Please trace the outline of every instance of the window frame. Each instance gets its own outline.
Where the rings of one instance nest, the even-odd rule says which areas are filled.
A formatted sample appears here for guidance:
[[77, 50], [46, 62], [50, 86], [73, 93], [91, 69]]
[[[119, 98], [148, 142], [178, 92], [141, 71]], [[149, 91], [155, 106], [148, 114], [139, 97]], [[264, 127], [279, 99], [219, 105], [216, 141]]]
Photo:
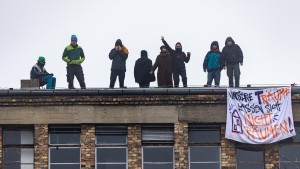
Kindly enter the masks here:
[[[148, 146], [155, 145], [174, 145], [175, 134], [174, 131], [174, 124], [143, 124], [141, 127], [141, 139], [142, 145], [150, 145]], [[158, 140], [152, 139], [144, 140], [143, 138], [144, 134], [144, 130], [151, 129], [151, 128], [158, 129], [156, 130], [162, 129], [166, 129], [166, 133], [169, 129], [172, 133], [172, 139], [168, 140]]]
[[[202, 142], [191, 142], [190, 138], [188, 141], [188, 155], [189, 169], [191, 169], [191, 164], [219, 164], [219, 168], [221, 169], [222, 167], [222, 163], [221, 165], [222, 160], [221, 143], [221, 124], [209, 124], [205, 123], [203, 124], [193, 123], [189, 123], [188, 126], [188, 136], [190, 136], [191, 132], [196, 131], [218, 131], [219, 136], [219, 140], [215, 142], [206, 142], [208, 143]], [[198, 147], [204, 147], [202, 148], [211, 147], [218, 148], [219, 152], [218, 159], [219, 157], [219, 162], [211, 162], [213, 161], [208, 162], [202, 161], [201, 163], [200, 161], [196, 162], [192, 162], [191, 159], [191, 148], [196, 148]], [[198, 136], [201, 137], [201, 135]]]
[[150, 146], [146, 145], [146, 146], [142, 146], [142, 169], [144, 169], [144, 165], [145, 163], [148, 164], [154, 164], [159, 163], [166, 164], [170, 164], [171, 162], [162, 162], [164, 163], [160, 162], [144, 162], [144, 149], [145, 147], [148, 148], [153, 148], [151, 147], [156, 148], [164, 148], [162, 147], [168, 148], [172, 148], [172, 165], [173, 163], [172, 168], [173, 169], [175, 169], [175, 153], [174, 146], [169, 146], [165, 145], [165, 146], [158, 145], [156, 146], [152, 145]]
[[[128, 142], [128, 126], [126, 125], [96, 125], [95, 130], [95, 144], [97, 147], [104, 146], [127, 146]], [[119, 133], [115, 132], [116, 134], [115, 135], [121, 135], [119, 136], [124, 135], [125, 135], [126, 141], [125, 143], [102, 143], [98, 144], [97, 141], [98, 143], [98, 138], [97, 136], [102, 134], [97, 134], [97, 128], [101, 128], [99, 127], [105, 127], [109, 128], [110, 127], [114, 128], [118, 128], [118, 127], [122, 129], [123, 127], [123, 129], [127, 128], [126, 129], [124, 133], [120, 132]], [[103, 132], [104, 134], [102, 135], [114, 135], [114, 134], [109, 133], [107, 132]], [[100, 133], [99, 131], [98, 133]]]
[[[284, 160], [286, 161], [282, 161], [281, 159], [286, 157], [282, 157], [282, 155], [280, 153], [280, 149], [283, 147], [292, 147], [296, 146], [300, 148], [300, 140], [295, 142], [293, 141], [293, 137], [289, 137], [291, 138], [288, 138], [279, 142], [278, 145], [279, 143], [279, 167], [281, 167], [282, 163], [290, 163], [296, 165], [297, 162], [300, 166], [300, 160], [298, 161], [291, 160], [287, 159]], [[294, 126], [298, 128], [300, 128], [300, 122], [294, 122]], [[296, 129], [296, 135], [299, 134], [300, 136], [300, 129], [299, 131], [298, 129], [299, 133], [298, 134], [296, 128], [295, 131]]]
[[[236, 143], [235, 152], [236, 150], [236, 164], [237, 168], [239, 163], [255, 164], [262, 163], [263, 165], [263, 169], [265, 169], [265, 146], [263, 145], [256, 145], [248, 144], [240, 143]], [[252, 149], [250, 148], [257, 149], [261, 149], [262, 153], [262, 156], [263, 158], [261, 162], [247, 161], [243, 161], [239, 162], [238, 159], [238, 152], [237, 154], [238, 149], [244, 149], [242, 148], [247, 149]]]
[[[49, 125], [48, 128], [48, 165], [49, 169], [51, 169], [51, 164], [60, 164], [64, 165], [73, 164], [78, 164], [80, 167], [78, 168], [82, 168], [81, 167], [81, 125]], [[51, 144], [50, 140], [51, 138], [52, 131], [51, 130], [50, 132], [51, 128], [64, 129], [62, 128], [68, 129], [72, 129], [70, 128], [74, 127], [74, 133], [78, 133], [79, 135], [79, 143], [77, 144]], [[51, 163], [51, 149], [71, 149], [71, 148], [75, 149], [79, 149], [79, 163]], [[61, 131], [61, 133], [72, 133], [72, 131]], [[53, 133], [60, 132], [58, 131], [53, 131]]]
[[[32, 165], [34, 169], [34, 144], [35, 146], [34, 137], [35, 133], [34, 132], [34, 126], [30, 125], [18, 125], [10, 126], [12, 125], [2, 126], [2, 151], [3, 165], [2, 163], [3, 168], [4, 168], [6, 164], [16, 164], [22, 166], [22, 164], [25, 165]], [[23, 143], [17, 144], [5, 144], [4, 139], [5, 139], [5, 135], [4, 132], [6, 131], [28, 131], [32, 132], [32, 144], [21, 144]], [[24, 149], [32, 150], [33, 154], [32, 155], [32, 163], [22, 163], [22, 160], [13, 162], [13, 161], [6, 162], [5, 159], [5, 152], [9, 149], [18, 149], [20, 152], [23, 148]], [[20, 160], [22, 156], [22, 155], [21, 151], [20, 154]]]
[[[109, 164], [107, 165], [112, 164], [124, 164], [126, 165], [126, 169], [128, 169], [128, 147], [123, 146], [122, 148], [121, 146], [115, 147], [98, 146], [96, 147], [95, 148], [95, 169], [98, 169], [98, 164]], [[126, 151], [126, 162], [124, 163], [100, 163], [96, 160], [98, 159], [97, 149], [111, 149], [109, 148], [113, 149], [112, 148], [116, 149], [115, 148], [121, 149], [125, 149]]]
[[[100, 149], [105, 149], [103, 148], [109, 149], [109, 148], [113, 149], [118, 148], [127, 150], [126, 151], [126, 165], [126, 169], [128, 169], [128, 126], [126, 125], [119, 125], [117, 124], [103, 125], [100, 124], [95, 126], [95, 169], [99, 168], [98, 167], [98, 164], [125, 164], [125, 163], [99, 163], [97, 157], [98, 157], [97, 150]], [[120, 129], [119, 132], [112, 132], [114, 131], [113, 129], [111, 133], [109, 132], [103, 132], [102, 131], [103, 135], [109, 135], [114, 133], [117, 135], [123, 136], [125, 135], [126, 142], [124, 143], [102, 143], [98, 144], [98, 139], [97, 135], [102, 135], [100, 134], [101, 132], [99, 130], [97, 133], [97, 128], [102, 128], [100, 127], [108, 128], [108, 131], [110, 127], [113, 128], [118, 128]], [[122, 130], [123, 128], [123, 132]]]

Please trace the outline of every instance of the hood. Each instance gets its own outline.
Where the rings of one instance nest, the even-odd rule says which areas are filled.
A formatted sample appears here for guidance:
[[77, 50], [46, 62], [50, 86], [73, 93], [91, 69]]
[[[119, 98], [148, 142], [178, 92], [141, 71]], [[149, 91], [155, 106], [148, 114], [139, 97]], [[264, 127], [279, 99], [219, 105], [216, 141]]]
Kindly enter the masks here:
[[[182, 52], [182, 48], [182, 46], [180, 42], [177, 42], [175, 45], [175, 51], [178, 52]], [[176, 46], [178, 43], [181, 47], [181, 48], [176, 48]]]
[[217, 41], [214, 41], [211, 43], [210, 50], [213, 51], [213, 48], [212, 48], [215, 44], [217, 47], [217, 51], [219, 51], [219, 45]]
[[148, 58], [148, 54], [146, 50], [142, 50], [141, 53], [141, 58], [143, 59], [147, 59]]
[[122, 42], [119, 38], [115, 43], [115, 46], [123, 46]]
[[225, 42], [226, 47], [227, 45], [226, 44], [229, 40], [230, 41], [234, 44], [235, 44], [235, 41], [231, 38], [233, 37], [227, 37]]

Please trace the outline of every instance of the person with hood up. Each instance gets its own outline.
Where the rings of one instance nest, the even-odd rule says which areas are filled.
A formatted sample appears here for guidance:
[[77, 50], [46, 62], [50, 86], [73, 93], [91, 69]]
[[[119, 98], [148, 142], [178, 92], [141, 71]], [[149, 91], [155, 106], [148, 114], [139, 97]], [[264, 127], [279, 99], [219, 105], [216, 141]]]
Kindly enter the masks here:
[[152, 61], [148, 58], [148, 54], [146, 50], [142, 50], [141, 53], [141, 58], [138, 59], [135, 64], [134, 68], [134, 72], [135, 82], [140, 84], [138, 85], [143, 88], [148, 88], [150, 85], [151, 80], [151, 76], [149, 72], [151, 71], [152, 65]]
[[203, 68], [204, 72], [208, 71], [207, 82], [207, 86], [211, 86], [213, 79], [216, 86], [219, 86], [220, 84], [221, 71], [224, 66], [220, 57], [221, 53], [219, 50], [219, 45], [217, 41], [214, 41], [211, 43], [210, 50], [206, 55], [203, 64]]
[[157, 78], [158, 87], [173, 87], [172, 76], [172, 57], [168, 52], [166, 47], [165, 46], [161, 46], [160, 48], [161, 52], [160, 53], [157, 57], [155, 62], [150, 73], [152, 74], [158, 67]]
[[112, 60], [111, 70], [110, 83], [109, 87], [112, 88], [114, 88], [115, 82], [118, 75], [119, 82], [119, 86], [120, 88], [124, 88], [125, 87], [124, 84], [126, 68], [126, 62], [129, 53], [127, 48], [125, 47], [120, 39], [118, 39], [115, 43], [115, 47], [110, 51], [109, 55], [109, 59]]
[[166, 47], [169, 53], [171, 54], [172, 58], [172, 66], [174, 85], [175, 87], [179, 87], [179, 76], [180, 74], [183, 84], [184, 87], [187, 87], [187, 78], [185, 64], [189, 62], [191, 54], [190, 52], [187, 52], [187, 57], [186, 55], [182, 50], [182, 46], [180, 42], [177, 42], [175, 46], [175, 50], [172, 49], [165, 40], [163, 36], [162, 35], [161, 39], [163, 43]]
[[37, 61], [37, 62], [32, 68], [30, 74], [30, 79], [39, 79], [40, 86], [42, 86], [46, 85], [46, 89], [55, 89], [56, 83], [56, 78], [52, 76], [54, 75], [51, 72], [51, 74], [47, 72], [44, 66], [45, 66], [45, 57], [41, 56], [40, 56]]
[[71, 38], [71, 44], [66, 47], [63, 53], [62, 59], [67, 63], [67, 76], [68, 88], [71, 89], [75, 89], [73, 81], [74, 81], [74, 77], [75, 75], [80, 85], [81, 89], [86, 89], [86, 86], [84, 77], [83, 70], [81, 65], [85, 59], [85, 56], [82, 47], [77, 44], [77, 42], [78, 40], [76, 35], [72, 35]]
[[233, 76], [235, 80], [235, 87], [239, 87], [240, 83], [240, 69], [239, 65], [243, 66], [243, 53], [239, 45], [235, 44], [235, 41], [230, 37], [228, 37], [225, 42], [225, 45], [222, 51], [221, 57], [224, 61], [224, 65], [226, 66], [227, 70], [227, 75], [229, 79], [229, 87], [233, 87]]

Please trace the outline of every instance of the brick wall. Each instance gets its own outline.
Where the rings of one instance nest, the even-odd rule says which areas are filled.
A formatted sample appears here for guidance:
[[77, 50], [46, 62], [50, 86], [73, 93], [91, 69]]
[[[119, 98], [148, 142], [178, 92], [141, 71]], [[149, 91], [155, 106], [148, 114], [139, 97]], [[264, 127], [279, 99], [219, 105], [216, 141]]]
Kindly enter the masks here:
[[81, 169], [94, 169], [95, 167], [95, 125], [87, 125], [83, 124], [82, 126], [81, 124]]
[[141, 169], [142, 167], [142, 149], [141, 138], [142, 140], [141, 133], [141, 125], [128, 125], [128, 169]]
[[279, 169], [279, 147], [278, 143], [272, 143], [274, 144], [269, 144], [265, 145], [265, 169]]
[[236, 157], [235, 142], [227, 139], [225, 139], [225, 130], [226, 124], [222, 124], [221, 127], [221, 163], [222, 169], [236, 169]]
[[35, 124], [34, 127], [34, 166], [35, 169], [48, 169], [48, 125], [46, 124]]
[[188, 155], [188, 124], [187, 122], [183, 122], [181, 123], [175, 123], [174, 126], [174, 142], [175, 160], [175, 169], [187, 169], [189, 168]]

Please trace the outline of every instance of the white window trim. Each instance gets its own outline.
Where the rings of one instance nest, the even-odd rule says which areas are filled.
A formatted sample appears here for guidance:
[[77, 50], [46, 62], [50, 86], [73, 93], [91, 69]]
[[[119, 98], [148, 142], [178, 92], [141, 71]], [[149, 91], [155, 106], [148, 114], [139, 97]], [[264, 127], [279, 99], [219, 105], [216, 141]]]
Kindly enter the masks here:
[[[144, 164], [169, 164], [173, 163], [173, 167], [171, 168], [175, 169], [175, 159], [174, 150], [174, 146], [146, 146], [142, 146], [142, 169], [144, 169]], [[172, 147], [172, 151], [173, 161], [171, 162], [144, 162], [144, 149], [145, 147], [150, 148], [158, 148], [158, 147], [162, 148], [166, 148], [168, 147], [168, 148]]]
[[[128, 147], [96, 147], [95, 150], [95, 166], [96, 164], [95, 168], [97, 169], [97, 165], [100, 164], [126, 164], [126, 169], [128, 169]], [[98, 163], [97, 158], [97, 149], [104, 149], [105, 148], [113, 148], [126, 149], [126, 162], [124, 163]]]

